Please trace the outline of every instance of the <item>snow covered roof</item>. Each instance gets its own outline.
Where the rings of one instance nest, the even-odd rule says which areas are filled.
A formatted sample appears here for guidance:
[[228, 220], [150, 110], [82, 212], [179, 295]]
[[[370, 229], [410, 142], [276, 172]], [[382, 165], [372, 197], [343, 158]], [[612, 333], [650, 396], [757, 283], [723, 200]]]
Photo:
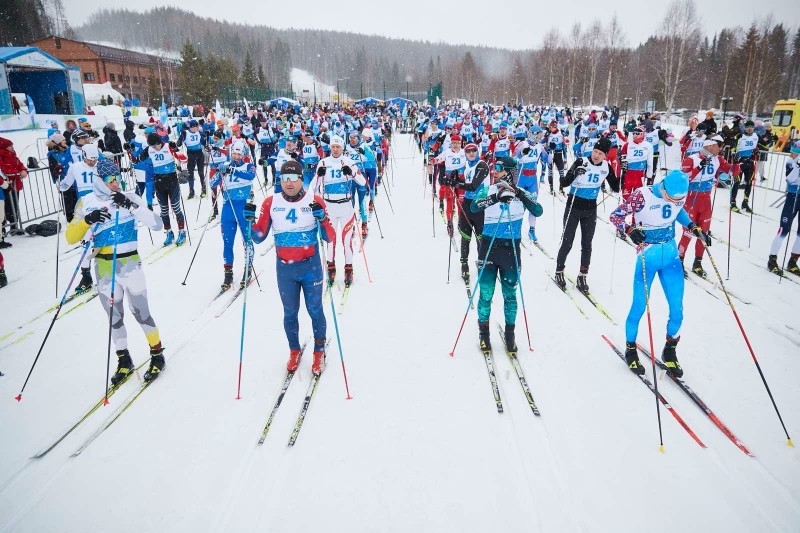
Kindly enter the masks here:
[[21, 66], [65, 70], [70, 68], [59, 60], [36, 47], [0, 47], [0, 63], [4, 63], [17, 66]]
[[85, 41], [86, 46], [88, 47], [101, 58], [114, 60], [123, 62], [146, 65], [156, 65], [159, 61], [177, 64], [176, 60], [166, 55], [162, 56], [122, 49], [94, 42]]

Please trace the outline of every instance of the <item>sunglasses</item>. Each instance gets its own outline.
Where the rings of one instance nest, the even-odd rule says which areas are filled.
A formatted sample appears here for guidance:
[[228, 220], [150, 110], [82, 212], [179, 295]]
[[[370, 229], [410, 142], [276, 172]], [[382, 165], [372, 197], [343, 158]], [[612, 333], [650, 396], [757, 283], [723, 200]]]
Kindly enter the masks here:
[[281, 176], [281, 180], [284, 181], [289, 181], [294, 182], [299, 180], [302, 179], [302, 175], [296, 174], [282, 174]]
[[108, 184], [119, 181], [119, 176], [115, 175], [110, 175], [102, 178], [103, 182], [107, 184]]
[[477, 149], [467, 149], [469, 150], [465, 150], [465, 153], [477, 153]]
[[498, 171], [502, 171], [504, 168], [504, 167], [502, 163], [495, 163], [494, 166], [494, 170], [500, 172]]

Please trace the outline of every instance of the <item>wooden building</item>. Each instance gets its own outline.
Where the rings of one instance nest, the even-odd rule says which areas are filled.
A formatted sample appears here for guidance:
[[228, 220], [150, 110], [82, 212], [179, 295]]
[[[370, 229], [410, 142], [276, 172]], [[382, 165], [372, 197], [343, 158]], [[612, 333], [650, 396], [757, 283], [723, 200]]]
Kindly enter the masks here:
[[[175, 94], [177, 82], [176, 73], [178, 62], [174, 59], [54, 36], [50, 36], [29, 44], [48, 53], [66, 64], [80, 67], [83, 83], [96, 84], [110, 82], [113, 88], [129, 98], [137, 99], [143, 104], [158, 105], [162, 95], [167, 102], [175, 100], [169, 96]], [[150, 102], [148, 98], [148, 87], [151, 79], [155, 80], [155, 86], [158, 91], [158, 101]]]

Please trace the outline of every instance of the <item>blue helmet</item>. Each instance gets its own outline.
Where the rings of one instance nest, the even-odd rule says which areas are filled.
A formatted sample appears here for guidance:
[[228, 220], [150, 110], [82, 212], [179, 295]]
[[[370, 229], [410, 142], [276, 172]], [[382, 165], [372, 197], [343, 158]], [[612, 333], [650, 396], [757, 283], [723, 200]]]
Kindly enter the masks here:
[[667, 173], [661, 183], [661, 186], [666, 195], [674, 199], [682, 199], [688, 194], [689, 181], [688, 174], [677, 169], [675, 169]]
[[507, 121], [502, 121], [499, 125], [500, 128], [505, 128], [507, 129], [509, 125]]
[[535, 124], [533, 124], [529, 129], [530, 133], [535, 134], [541, 133], [543, 131], [541, 127]]

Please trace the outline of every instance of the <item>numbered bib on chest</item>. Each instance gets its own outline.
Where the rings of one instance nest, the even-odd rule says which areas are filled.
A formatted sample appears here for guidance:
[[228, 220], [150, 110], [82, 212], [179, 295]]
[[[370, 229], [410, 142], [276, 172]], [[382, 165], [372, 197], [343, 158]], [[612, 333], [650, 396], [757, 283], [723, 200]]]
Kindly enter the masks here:
[[290, 202], [284, 198], [282, 194], [273, 195], [273, 202], [270, 213], [275, 238], [276, 246], [285, 246], [300, 247], [316, 245], [317, 235], [317, 223], [310, 206], [314, 199], [314, 195], [309, 190], [298, 202]]
[[649, 187], [644, 187], [639, 189], [642, 193], [645, 201], [642, 210], [634, 215], [638, 224], [641, 223], [644, 230], [665, 228], [673, 225], [685, 201], [674, 203], [668, 201], [662, 198], [655, 196]]

